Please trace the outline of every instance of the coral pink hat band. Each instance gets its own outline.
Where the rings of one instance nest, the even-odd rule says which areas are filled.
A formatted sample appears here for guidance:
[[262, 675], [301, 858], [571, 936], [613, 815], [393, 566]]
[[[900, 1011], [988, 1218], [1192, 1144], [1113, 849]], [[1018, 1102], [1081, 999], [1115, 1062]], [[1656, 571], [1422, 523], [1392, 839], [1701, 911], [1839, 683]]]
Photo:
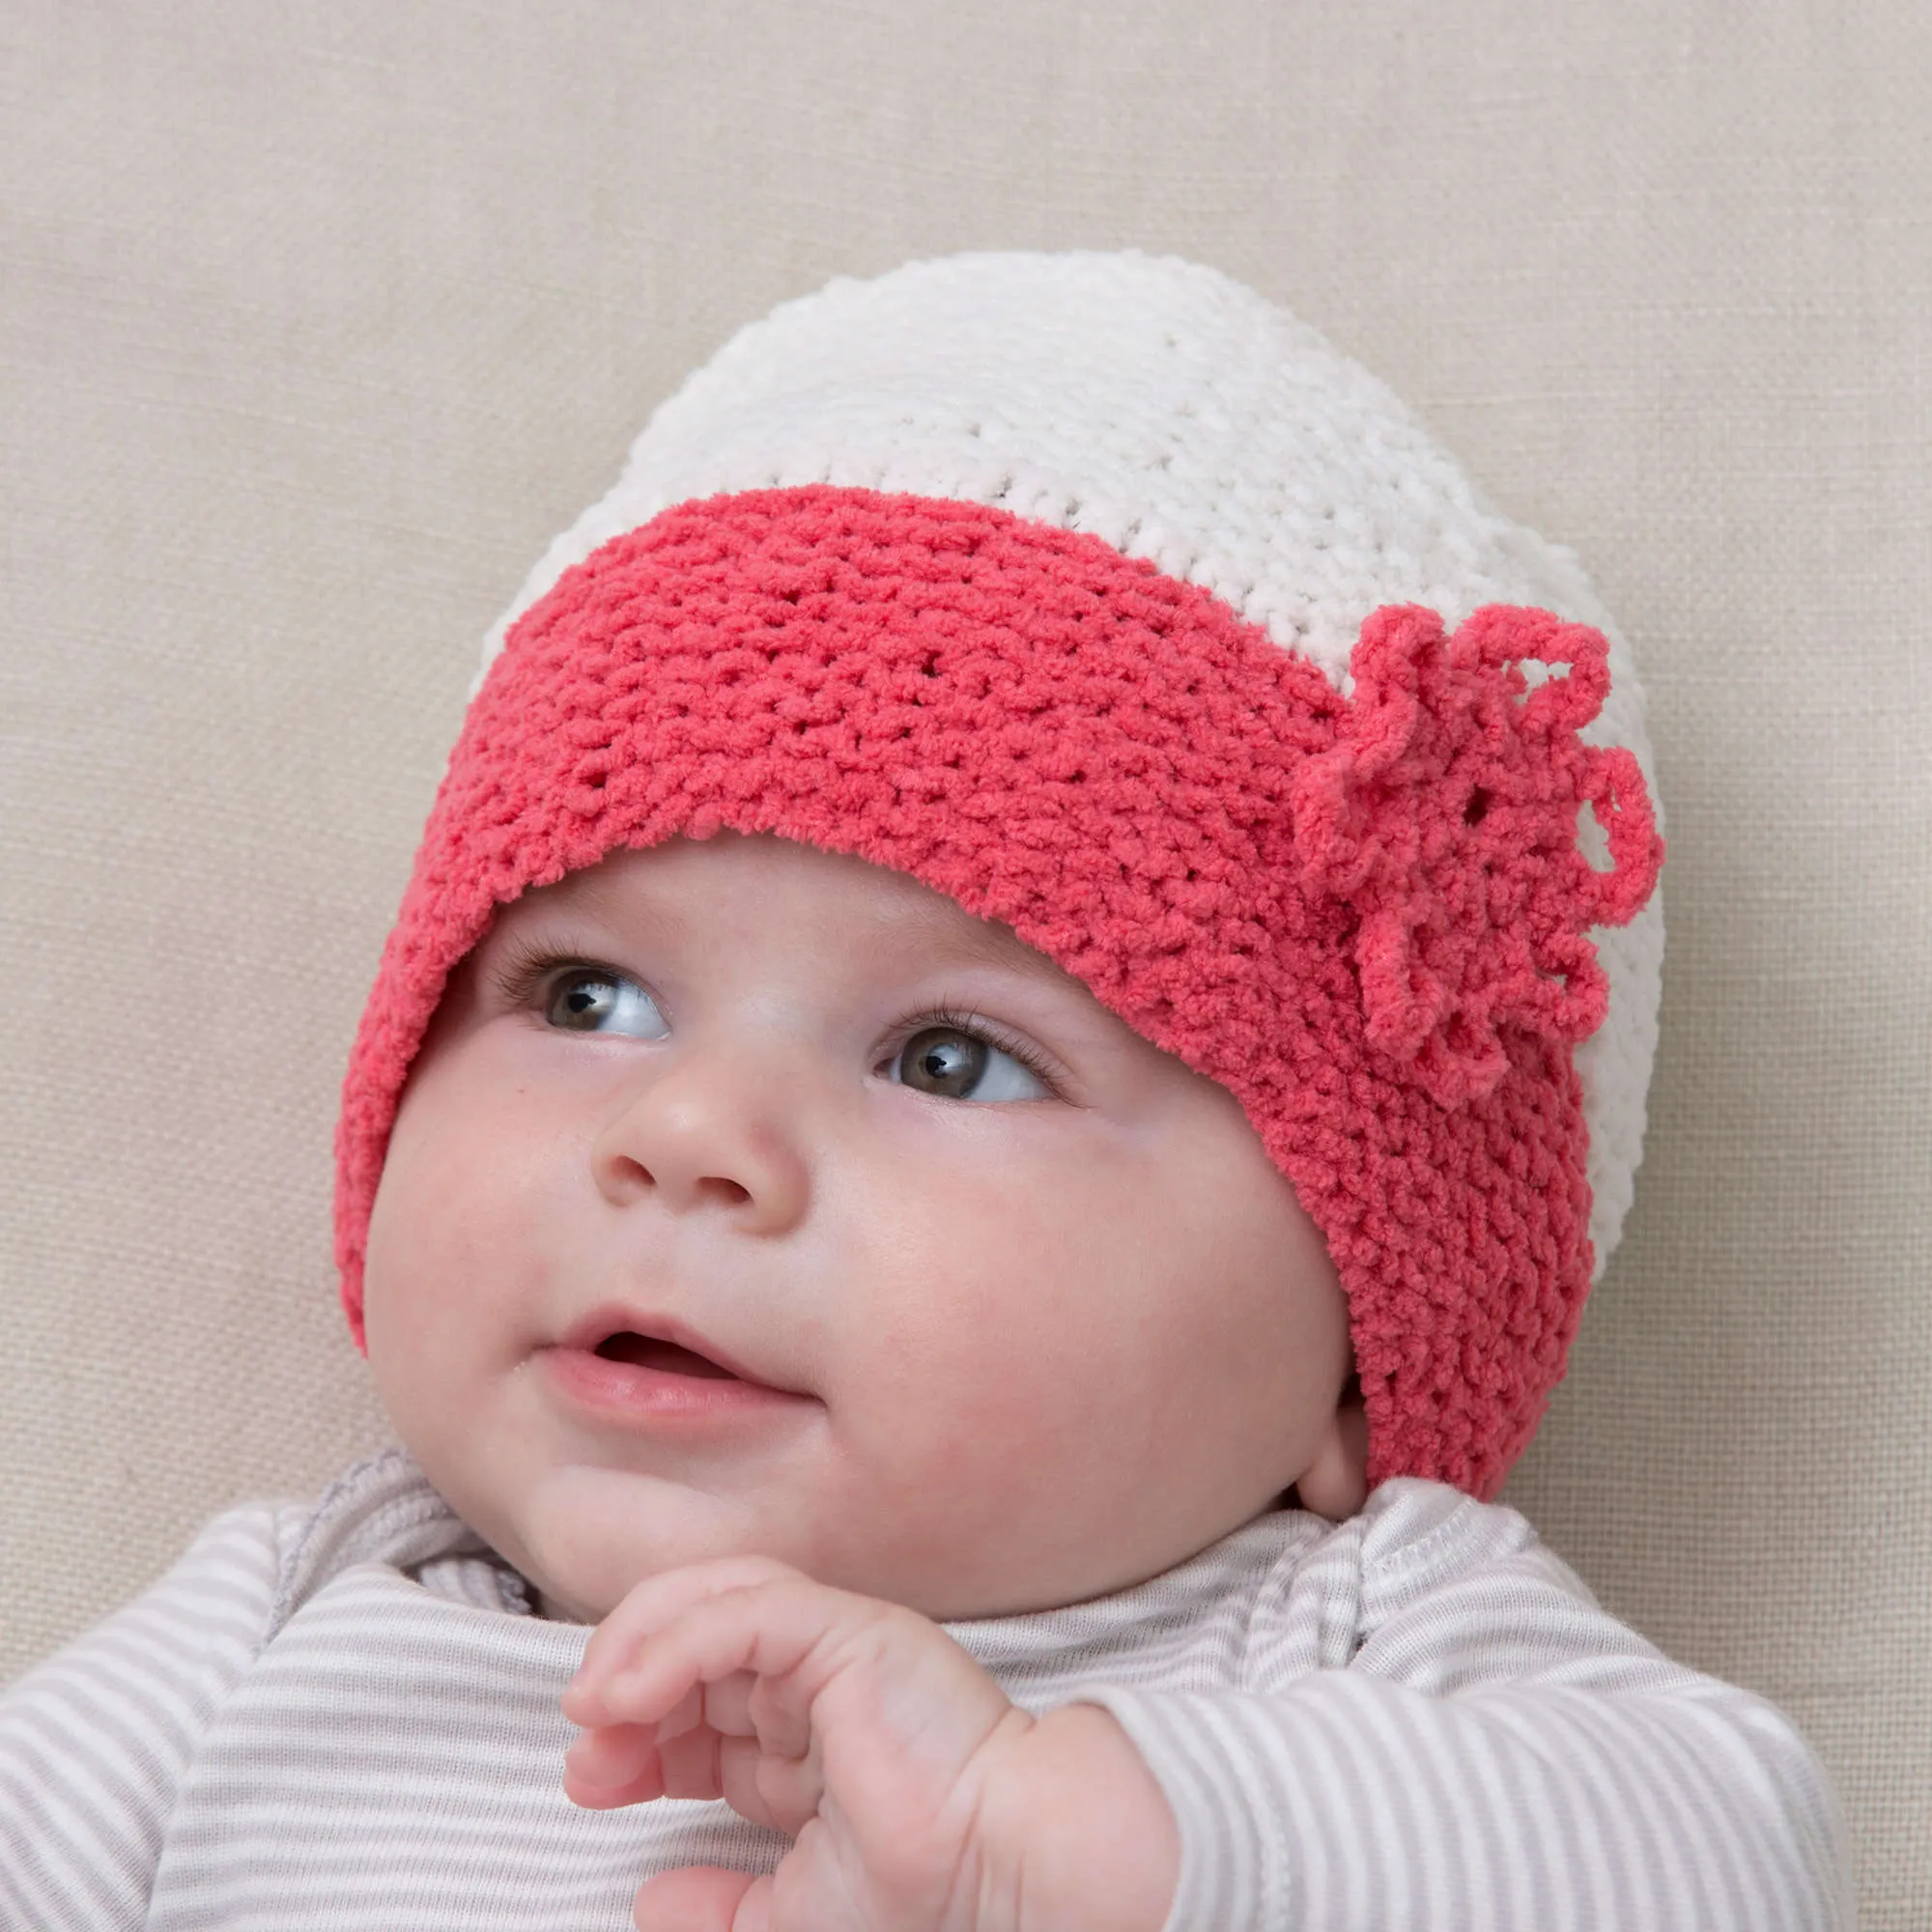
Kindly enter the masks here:
[[[1489, 1495], [1534, 1430], [1562, 1366], [1590, 1277], [1586, 1127], [1571, 1048], [1603, 1020], [1606, 994], [1587, 928], [1628, 921], [1649, 895], [1663, 852], [1634, 756], [1580, 741], [1606, 685], [1603, 637], [1536, 610], [1489, 606], [1453, 633], [1420, 606], [1385, 607], [1362, 626], [1349, 697], [1218, 600], [1089, 537], [971, 503], [818, 486], [737, 494], [676, 506], [596, 551], [521, 617], [471, 706], [439, 796], [352, 1055], [338, 1143], [337, 1243], [346, 1310], [359, 1343], [367, 1223], [399, 1094], [447, 978], [504, 902], [620, 849], [728, 830], [771, 833], [893, 867], [1017, 930], [1137, 1031], [1231, 1091], [1326, 1238], [1347, 1294], [1371, 1432], [1371, 1481], [1419, 1473]], [[1605, 830], [1612, 868], [1596, 871], [1577, 846], [1582, 802]], [[1570, 668], [1528, 689], [1521, 661]]]

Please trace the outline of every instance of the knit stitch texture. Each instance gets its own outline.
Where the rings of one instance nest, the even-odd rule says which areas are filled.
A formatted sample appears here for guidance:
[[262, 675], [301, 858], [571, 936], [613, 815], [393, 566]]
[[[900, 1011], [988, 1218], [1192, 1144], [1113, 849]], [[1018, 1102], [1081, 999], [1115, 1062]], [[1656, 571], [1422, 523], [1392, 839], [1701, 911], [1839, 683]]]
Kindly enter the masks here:
[[[339, 1139], [338, 1245], [347, 1311], [359, 1341], [362, 1258], [371, 1205], [402, 1084], [447, 979], [502, 903], [620, 849], [729, 830], [772, 833], [911, 873], [979, 916], [1006, 922], [1145, 1037], [1230, 1090], [1323, 1234], [1347, 1293], [1370, 1428], [1370, 1480], [1425, 1475], [1490, 1496], [1534, 1430], [1561, 1370], [1591, 1276], [1587, 1132], [1571, 1047], [1602, 1021], [1607, 992], [1586, 928], [1628, 921], [1649, 895], [1663, 852], [1634, 756], [1578, 739], [1608, 686], [1604, 637], [1541, 611], [1490, 606], [1448, 635], [1434, 611], [1396, 605], [1371, 615], [1351, 655], [1352, 696], [1212, 595], [1091, 537], [976, 504], [844, 487], [744, 492], [671, 508], [572, 567], [516, 624], [468, 714], [352, 1057]], [[1596, 870], [1577, 847], [1578, 806], [1586, 800], [1607, 838], [1610, 868]], [[1529, 689], [1518, 661], [1571, 667]]]
[[[821, 484], [979, 503], [1094, 537], [1214, 596], [1348, 692], [1350, 654], [1370, 612], [1386, 604], [1422, 604], [1454, 628], [1485, 604], [1534, 605], [1605, 632], [1611, 686], [1584, 736], [1632, 750], [1656, 792], [1635, 662], [1572, 554], [1499, 513], [1386, 385], [1279, 306], [1203, 264], [1123, 252], [973, 253], [903, 265], [873, 280], [838, 279], [743, 327], [650, 416], [614, 485], [552, 543], [486, 644], [486, 657], [567, 567], [675, 504], [724, 494]], [[1599, 1278], [1633, 1202], [1658, 1031], [1664, 920], [1660, 892], [1630, 923], [1593, 934], [1611, 990], [1609, 1017], [1576, 1052], [1589, 1125], [1590, 1232]]]

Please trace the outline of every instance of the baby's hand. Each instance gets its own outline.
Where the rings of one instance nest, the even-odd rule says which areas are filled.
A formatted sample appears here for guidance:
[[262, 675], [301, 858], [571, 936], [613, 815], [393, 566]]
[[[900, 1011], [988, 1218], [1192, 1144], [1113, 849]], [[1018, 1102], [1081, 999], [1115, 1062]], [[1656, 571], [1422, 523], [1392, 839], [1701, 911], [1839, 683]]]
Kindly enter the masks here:
[[665, 1797], [726, 1800], [742, 1816], [787, 1833], [797, 1842], [769, 1877], [696, 1866], [654, 1877], [639, 1890], [633, 1917], [648, 1932], [1160, 1932], [1179, 1873], [1179, 1833], [1160, 1790], [1118, 1722], [1097, 1705], [1070, 1705], [1037, 1719], [1011, 1704], [992, 1679], [937, 1626], [912, 1610], [823, 1586], [777, 1560], [736, 1556], [690, 1566], [639, 1584], [596, 1631], [563, 1701], [564, 1714], [586, 1730], [566, 1755], [565, 1790], [577, 1804], [602, 1809]]

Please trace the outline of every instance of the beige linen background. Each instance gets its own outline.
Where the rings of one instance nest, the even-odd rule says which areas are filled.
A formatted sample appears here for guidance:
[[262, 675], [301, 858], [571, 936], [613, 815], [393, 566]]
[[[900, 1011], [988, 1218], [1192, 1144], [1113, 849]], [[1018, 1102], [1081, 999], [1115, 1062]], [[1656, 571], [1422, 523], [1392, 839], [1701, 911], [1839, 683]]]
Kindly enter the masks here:
[[310, 1492], [384, 1430], [335, 1312], [327, 1232], [331, 1110], [349, 1037], [486, 630], [548, 538], [607, 486], [648, 410], [734, 327], [831, 275], [969, 246], [1142, 245], [1204, 258], [1284, 300], [1396, 385], [1507, 509], [1579, 551], [1638, 653], [1671, 828], [1662, 1042], [1635, 1210], [1545, 1434], [1509, 1492], [1616, 1608], [1677, 1655], [1768, 1692], [1795, 1713], [1836, 1776], [1854, 1829], [1869, 1928], [1932, 1925], [1932, 12], [1805, 0], [1552, 7], [1540, 0], [1133, 0], [1108, 9], [1027, 0], [714, 0], [708, 5], [14, 0], [1, 16], [0, 460], [7, 575], [0, 649], [0, 1675], [18, 1670], [157, 1573], [206, 1514], [246, 1494]]

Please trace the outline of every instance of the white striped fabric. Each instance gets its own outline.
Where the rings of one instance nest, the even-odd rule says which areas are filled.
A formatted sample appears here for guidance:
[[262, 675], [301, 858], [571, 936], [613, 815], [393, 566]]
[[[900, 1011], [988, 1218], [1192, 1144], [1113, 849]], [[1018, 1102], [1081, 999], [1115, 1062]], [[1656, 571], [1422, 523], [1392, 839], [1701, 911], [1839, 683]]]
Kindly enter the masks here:
[[[1147, 1584], [1065, 1609], [946, 1627], [1029, 1710], [1091, 1700], [1113, 1710], [1146, 1755], [1181, 1825], [1182, 1875], [1166, 1932], [1698, 1928], [1804, 1932], [1852, 1925], [1844, 1845], [1823, 1775], [1789, 1722], [1755, 1697], [1677, 1666], [1604, 1613], [1515, 1512], [1406, 1479], [1383, 1486], [1358, 1519], [1335, 1528], [1298, 1512], [1274, 1512]], [[573, 1732], [556, 1706], [588, 1632], [532, 1616], [523, 1581], [479, 1545], [399, 1451], [355, 1468], [316, 1507], [259, 1505], [221, 1516], [161, 1583], [0, 1697], [0, 1924], [12, 1932], [134, 1927], [353, 1932], [621, 1932], [643, 1876], [690, 1861], [769, 1869], [786, 1842], [713, 1803], [667, 1802], [608, 1814], [577, 1810], [560, 1792], [560, 1759]]]

